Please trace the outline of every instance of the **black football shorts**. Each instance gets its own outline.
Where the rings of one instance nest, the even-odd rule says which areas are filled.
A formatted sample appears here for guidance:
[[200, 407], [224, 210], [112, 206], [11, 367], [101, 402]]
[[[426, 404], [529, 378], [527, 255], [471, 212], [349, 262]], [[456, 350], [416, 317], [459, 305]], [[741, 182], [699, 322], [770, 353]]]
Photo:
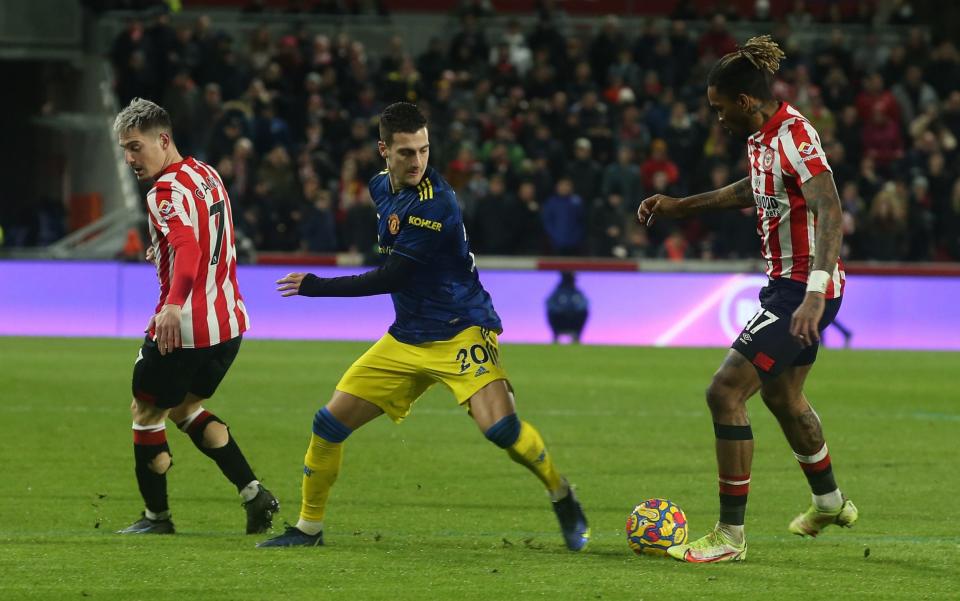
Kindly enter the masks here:
[[[806, 284], [786, 279], [771, 279], [768, 285], [761, 289], [759, 296], [761, 308], [748, 322], [731, 346], [751, 362], [763, 380], [776, 377], [789, 367], [809, 365], [815, 362], [819, 346], [817, 342], [804, 349], [789, 332], [792, 315], [802, 302], [806, 294]], [[826, 299], [823, 315], [817, 327], [821, 333], [836, 317], [841, 305], [841, 298]]]
[[160, 354], [157, 344], [147, 336], [144, 341], [133, 369], [132, 390], [134, 398], [163, 409], [173, 408], [181, 404], [189, 392], [203, 398], [211, 398], [237, 356], [243, 336], [205, 348], [179, 348], [165, 355]]

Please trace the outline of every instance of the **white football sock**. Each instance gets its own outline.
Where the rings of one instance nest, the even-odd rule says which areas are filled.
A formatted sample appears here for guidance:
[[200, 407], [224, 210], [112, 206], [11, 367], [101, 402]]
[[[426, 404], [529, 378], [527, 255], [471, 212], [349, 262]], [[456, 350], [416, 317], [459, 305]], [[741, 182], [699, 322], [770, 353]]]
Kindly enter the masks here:
[[323, 521], [318, 522], [310, 521], [299, 518], [295, 527], [304, 533], [313, 536], [323, 531]]
[[170, 512], [169, 510], [162, 512], [157, 513], [145, 508], [144, 514], [148, 519], [156, 521], [167, 520], [170, 518]]
[[744, 539], [744, 525], [734, 525], [718, 522], [716, 528], [729, 538], [733, 542], [739, 545], [743, 543]]
[[821, 495], [812, 494], [813, 503], [818, 510], [826, 512], [833, 512], [838, 510], [842, 507], [843, 501], [839, 488], [831, 492]]
[[248, 502], [254, 499], [258, 494], [260, 489], [258, 480], [253, 480], [238, 492], [242, 498], [244, 502]]

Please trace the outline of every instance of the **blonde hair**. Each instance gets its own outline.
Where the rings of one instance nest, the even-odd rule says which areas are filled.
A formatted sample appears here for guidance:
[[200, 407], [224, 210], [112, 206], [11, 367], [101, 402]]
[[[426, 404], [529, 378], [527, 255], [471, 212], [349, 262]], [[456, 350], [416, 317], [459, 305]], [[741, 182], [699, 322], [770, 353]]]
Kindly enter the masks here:
[[171, 120], [167, 111], [157, 104], [151, 101], [137, 97], [132, 100], [130, 104], [120, 111], [116, 117], [113, 128], [115, 133], [121, 134], [136, 128], [142, 132], [158, 128], [170, 132], [172, 128]]
[[751, 38], [741, 47], [737, 51], [726, 56], [737, 55], [744, 57], [755, 67], [760, 70], [769, 72], [771, 75], [776, 73], [779, 68], [780, 62], [785, 58], [785, 54], [780, 48], [778, 44], [768, 35], [762, 35]]
[[771, 85], [773, 77], [786, 55], [769, 35], [762, 35], [751, 38], [736, 50], [723, 56], [713, 67], [708, 75], [708, 86], [714, 86], [718, 92], [732, 98], [742, 94], [765, 100], [772, 99]]

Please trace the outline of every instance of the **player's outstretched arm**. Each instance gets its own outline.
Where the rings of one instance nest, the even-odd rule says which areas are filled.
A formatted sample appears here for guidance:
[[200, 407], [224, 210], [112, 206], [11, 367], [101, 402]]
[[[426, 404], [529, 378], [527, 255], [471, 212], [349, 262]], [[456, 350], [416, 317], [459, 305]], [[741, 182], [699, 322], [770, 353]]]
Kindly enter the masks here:
[[755, 206], [749, 176], [739, 181], [719, 189], [704, 193], [679, 199], [663, 195], [656, 195], [649, 197], [642, 202], [638, 210], [638, 216], [639, 220], [649, 226], [653, 224], [656, 216], [660, 215], [666, 217], [685, 217], [698, 212], [709, 209], [742, 208]]
[[815, 236], [815, 253], [813, 265], [809, 276], [806, 296], [802, 304], [794, 313], [791, 320], [791, 332], [803, 346], [807, 346], [819, 340], [818, 325], [825, 306], [825, 290], [836, 268], [842, 243], [842, 210], [840, 200], [831, 171], [824, 171], [801, 184], [801, 191], [807, 205], [816, 217]]
[[378, 268], [359, 275], [330, 278], [321, 278], [311, 273], [291, 273], [277, 281], [277, 290], [284, 297], [297, 295], [315, 297], [356, 297], [390, 293], [398, 291], [405, 285], [415, 268], [415, 262], [399, 255], [390, 255], [385, 263]]

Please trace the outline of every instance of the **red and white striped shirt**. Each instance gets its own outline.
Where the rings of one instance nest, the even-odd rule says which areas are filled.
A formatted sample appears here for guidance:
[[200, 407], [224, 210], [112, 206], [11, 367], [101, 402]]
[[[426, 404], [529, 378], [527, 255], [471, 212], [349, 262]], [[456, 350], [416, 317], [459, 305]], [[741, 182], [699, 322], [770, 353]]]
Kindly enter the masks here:
[[[751, 183], [757, 208], [758, 232], [761, 238], [762, 254], [767, 263], [766, 273], [771, 278], [785, 278], [806, 283], [814, 262], [816, 217], [807, 205], [800, 186], [813, 177], [824, 172], [832, 172], [815, 128], [795, 108], [784, 102], [773, 116], [760, 130], [749, 137], [747, 143], [747, 153], [751, 171]], [[845, 279], [842, 263], [838, 260], [825, 294], [827, 299], [842, 296]]]
[[236, 250], [231, 205], [222, 179], [212, 167], [191, 157], [187, 157], [180, 162], [170, 165], [159, 174], [147, 197], [150, 232], [160, 286], [160, 296], [155, 312], [159, 312], [167, 301], [174, 271], [174, 246], [167, 238], [180, 228], [189, 228], [200, 248], [200, 263], [194, 283], [182, 307], [181, 338], [183, 348], [203, 348], [225, 342], [240, 335], [249, 328], [249, 318], [239, 290], [236, 275]]

